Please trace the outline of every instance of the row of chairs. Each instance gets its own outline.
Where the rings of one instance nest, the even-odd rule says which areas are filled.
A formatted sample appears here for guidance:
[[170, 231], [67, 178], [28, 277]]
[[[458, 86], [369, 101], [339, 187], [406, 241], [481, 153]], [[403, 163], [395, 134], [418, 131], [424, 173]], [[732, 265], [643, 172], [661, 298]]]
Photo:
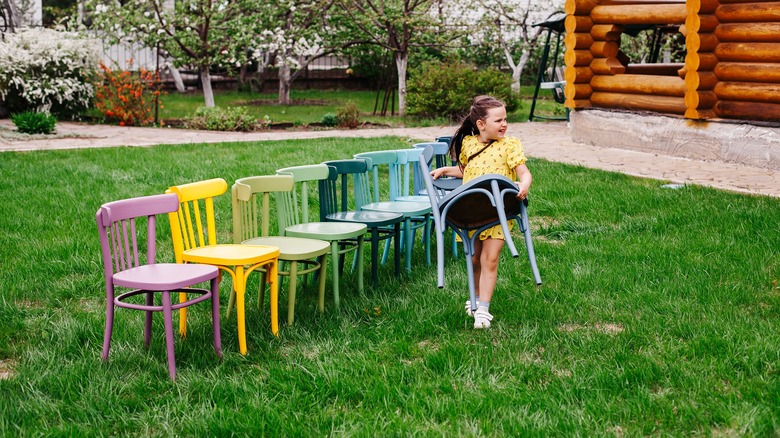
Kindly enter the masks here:
[[[377, 284], [380, 244], [385, 241], [382, 263], [388, 258], [390, 239], [394, 242], [395, 273], [400, 275], [400, 254], [404, 251], [406, 271], [411, 271], [411, 256], [416, 230], [422, 228], [426, 263], [430, 264], [431, 201], [419, 195], [422, 188], [418, 163], [424, 149], [419, 147], [406, 150], [370, 152], [357, 155], [352, 159], [279, 169], [276, 174], [241, 178], [232, 186], [233, 244], [218, 243], [213, 200], [227, 192], [227, 183], [220, 178], [169, 187], [165, 194], [112, 202], [101, 206], [96, 216], [100, 234], [106, 280], [107, 304], [103, 359], [109, 354], [115, 307], [146, 311], [145, 344], [150, 345], [152, 312], [163, 312], [170, 378], [175, 380], [172, 311], [180, 310], [179, 335], [186, 336], [186, 307], [211, 299], [215, 351], [221, 357], [218, 284], [222, 272], [227, 272], [234, 282], [226, 316], [236, 307], [240, 353], [246, 354], [244, 299], [248, 275], [255, 271], [261, 272], [259, 302], [263, 302], [266, 284], [269, 290], [272, 333], [278, 336], [278, 275], [288, 276], [288, 324], [293, 324], [297, 276], [317, 272], [319, 288], [319, 312], [324, 310], [327, 255], [331, 260], [331, 279], [335, 307], [339, 306], [339, 284], [346, 252], [356, 252], [353, 267], [357, 272], [359, 292], [363, 292], [362, 248], [365, 234], [371, 236], [372, 283]], [[156, 263], [156, 216], [168, 213], [176, 263]], [[319, 221], [310, 216], [309, 198], [316, 184], [319, 192]], [[271, 196], [276, 199], [277, 225], [274, 234], [271, 225]], [[139, 254], [139, 240], [146, 230], [146, 258]], [[386, 172], [390, 187], [380, 186], [380, 172]], [[161, 292], [161, 306], [154, 303], [155, 292]], [[132, 289], [116, 296], [116, 286]], [[207, 281], [211, 283], [209, 289], [193, 287]], [[137, 295], [145, 295], [145, 302], [129, 299]], [[179, 302], [174, 304], [171, 293], [179, 293]], [[446, 150], [446, 144], [435, 143], [440, 150]], [[280, 269], [280, 261], [285, 264], [286, 270]]]

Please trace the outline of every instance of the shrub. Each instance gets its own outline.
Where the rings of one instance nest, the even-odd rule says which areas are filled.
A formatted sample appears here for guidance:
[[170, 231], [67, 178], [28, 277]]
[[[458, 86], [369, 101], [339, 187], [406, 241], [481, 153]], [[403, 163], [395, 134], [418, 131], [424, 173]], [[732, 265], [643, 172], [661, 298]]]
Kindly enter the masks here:
[[453, 120], [457, 120], [465, 116], [474, 97], [480, 95], [490, 95], [501, 100], [506, 104], [507, 112], [512, 112], [519, 108], [520, 101], [518, 96], [511, 92], [511, 77], [495, 68], [477, 69], [473, 65], [459, 63], [447, 64], [429, 62], [424, 64], [410, 75], [407, 98], [407, 114], [425, 117], [445, 117]]
[[196, 116], [186, 123], [187, 128], [220, 131], [250, 131], [255, 130], [257, 123], [256, 118], [248, 114], [244, 108], [238, 107], [223, 108], [219, 107], [200, 107], [196, 112]]
[[19, 132], [29, 134], [50, 134], [54, 132], [55, 125], [57, 120], [55, 116], [49, 114], [44, 112], [26, 111], [25, 112], [13, 114], [11, 116], [11, 120], [17, 128]]
[[147, 125], [154, 122], [153, 112], [156, 100], [161, 93], [161, 85], [158, 73], [141, 68], [136, 76], [129, 71], [120, 71], [116, 72], [101, 63], [100, 67], [101, 71], [96, 87], [95, 98], [95, 106], [107, 120], [118, 122], [120, 126], [131, 125]]
[[338, 122], [338, 118], [335, 114], [329, 113], [328, 113], [324, 115], [323, 116], [321, 120], [322, 125], [323, 125], [327, 127], [334, 127], [338, 125], [339, 121]]
[[4, 100], [6, 108], [12, 113], [33, 110], [47, 110], [54, 114], [72, 114], [87, 108], [94, 94], [93, 82], [95, 75], [95, 68], [98, 64], [100, 51], [99, 45], [96, 41], [79, 38], [75, 33], [63, 32], [42, 28], [32, 28], [16, 33], [6, 33], [0, 43], [0, 100]]
[[340, 107], [337, 111], [336, 117], [339, 128], [340, 127], [351, 129], [353, 129], [360, 125], [360, 112], [355, 103], [349, 100], [344, 106]]

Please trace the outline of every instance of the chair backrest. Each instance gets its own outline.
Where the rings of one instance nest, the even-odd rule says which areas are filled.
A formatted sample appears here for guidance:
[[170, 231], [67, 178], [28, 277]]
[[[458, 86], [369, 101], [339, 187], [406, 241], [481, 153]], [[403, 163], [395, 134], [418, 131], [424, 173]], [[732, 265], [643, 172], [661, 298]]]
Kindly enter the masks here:
[[[168, 194], [134, 198], [116, 201], [104, 204], [97, 210], [96, 218], [101, 244], [105, 277], [109, 285], [113, 274], [144, 264], [154, 264], [156, 260], [156, 215], [175, 212], [179, 209], [178, 197], [174, 194]], [[146, 231], [146, 259], [139, 257], [139, 237], [142, 241], [144, 227]], [[143, 219], [142, 224], [137, 224], [137, 219]]]
[[380, 174], [385, 166], [387, 167], [387, 175], [389, 183], [388, 197], [384, 199], [392, 201], [399, 196], [399, 188], [401, 184], [401, 175], [398, 166], [399, 155], [396, 150], [386, 150], [355, 154], [353, 158], [365, 159], [368, 165], [368, 170], [371, 175], [370, 181], [371, 185], [370, 190], [372, 197], [372, 202], [378, 202], [383, 200], [382, 194], [385, 193], [380, 184]]
[[[329, 178], [320, 182], [319, 190], [320, 210], [320, 220], [324, 221], [327, 215], [334, 213], [360, 209], [365, 204], [371, 202], [370, 186], [367, 160], [361, 159], [343, 159], [323, 162], [330, 168]], [[349, 197], [350, 177], [351, 176], [353, 199]]]
[[[294, 179], [291, 174], [255, 176], [238, 179], [231, 189], [233, 224], [233, 240], [237, 245], [246, 240], [258, 237], [266, 237], [270, 235], [271, 194], [277, 195], [281, 192], [291, 192], [294, 186]], [[274, 230], [277, 234], [280, 230]]]
[[428, 146], [432, 147], [435, 160], [435, 167], [431, 168], [438, 168], [454, 164], [449, 156], [449, 145], [452, 137], [437, 137], [434, 142], [418, 143], [413, 145], [413, 148], [418, 148], [423, 149]]
[[293, 189], [289, 192], [279, 193], [277, 199], [277, 210], [279, 213], [279, 227], [282, 231], [287, 227], [293, 225], [310, 222], [309, 201], [313, 194], [313, 188], [319, 184], [319, 181], [327, 179], [330, 174], [330, 170], [326, 164], [315, 164], [283, 168], [277, 170], [277, 174], [287, 174], [292, 176], [294, 181]]
[[214, 209], [214, 198], [225, 193], [228, 187], [226, 181], [220, 178], [213, 179], [169, 187], [166, 192], [178, 195], [180, 206], [178, 212], [169, 213], [169, 217], [176, 259], [177, 263], [181, 263], [183, 251], [190, 249], [218, 244], [217, 238]]

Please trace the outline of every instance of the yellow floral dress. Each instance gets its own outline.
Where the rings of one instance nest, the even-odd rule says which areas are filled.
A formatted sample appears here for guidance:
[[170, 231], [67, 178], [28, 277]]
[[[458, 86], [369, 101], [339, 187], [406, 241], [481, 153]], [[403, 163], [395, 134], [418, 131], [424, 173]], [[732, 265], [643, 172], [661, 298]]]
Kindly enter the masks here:
[[[498, 174], [508, 177], [514, 181], [517, 180], [515, 168], [527, 161], [521, 142], [515, 137], [506, 137], [495, 141], [470, 161], [467, 158], [478, 152], [486, 146], [479, 141], [478, 136], [466, 136], [463, 140], [459, 159], [463, 167], [463, 183], [467, 182], [475, 178], [488, 174]], [[482, 231], [479, 236], [480, 241], [491, 238], [504, 240], [504, 236], [500, 225]], [[511, 229], [514, 222], [510, 220], [509, 225]]]

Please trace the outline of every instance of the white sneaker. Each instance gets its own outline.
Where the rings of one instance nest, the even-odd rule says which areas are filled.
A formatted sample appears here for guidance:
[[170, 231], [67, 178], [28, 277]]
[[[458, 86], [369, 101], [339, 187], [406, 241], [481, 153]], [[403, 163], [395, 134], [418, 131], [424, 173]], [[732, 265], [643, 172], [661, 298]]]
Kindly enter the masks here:
[[479, 329], [490, 328], [493, 317], [489, 312], [487, 308], [480, 306], [474, 314], [475, 321], [474, 322], [474, 328]]
[[[472, 311], [471, 304], [471, 300], [466, 300], [465, 305], [465, 310], [467, 315], [471, 317], [474, 315], [474, 311]], [[477, 300], [477, 307], [479, 307], [479, 300]]]

